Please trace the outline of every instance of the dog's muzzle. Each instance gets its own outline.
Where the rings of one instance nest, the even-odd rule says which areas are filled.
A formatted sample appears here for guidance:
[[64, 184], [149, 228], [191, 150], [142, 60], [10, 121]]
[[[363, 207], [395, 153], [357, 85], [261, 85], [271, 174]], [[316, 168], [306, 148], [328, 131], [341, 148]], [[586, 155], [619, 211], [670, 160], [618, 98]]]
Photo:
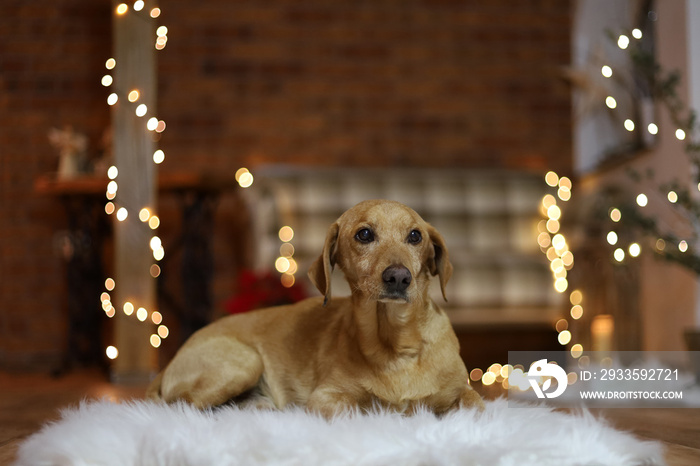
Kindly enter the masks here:
[[384, 287], [384, 291], [380, 298], [383, 299], [399, 299], [408, 301], [408, 297], [406, 291], [412, 280], [412, 276], [409, 270], [403, 266], [389, 266], [383, 271], [382, 276]]

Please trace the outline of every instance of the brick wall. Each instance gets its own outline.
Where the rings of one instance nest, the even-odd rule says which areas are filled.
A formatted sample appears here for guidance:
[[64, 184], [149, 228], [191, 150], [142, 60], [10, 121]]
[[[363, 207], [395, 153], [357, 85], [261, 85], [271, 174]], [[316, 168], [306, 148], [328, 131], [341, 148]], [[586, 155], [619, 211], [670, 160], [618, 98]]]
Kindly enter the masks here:
[[569, 59], [569, 1], [460, 0], [456, 1], [351, 1], [197, 2], [174, 0], [163, 3], [163, 23], [168, 25], [170, 41], [160, 58], [161, 109], [171, 128], [161, 146], [175, 162], [168, 167], [221, 165], [232, 169], [243, 164], [278, 163], [372, 166], [452, 166], [570, 170], [570, 111], [568, 90], [558, 78]]
[[[226, 170], [275, 163], [312, 165], [462, 167], [571, 171], [571, 131], [569, 91], [560, 79], [560, 68], [569, 62], [570, 2], [553, 0], [372, 1], [209, 1], [161, 0], [161, 22], [169, 27], [167, 48], [159, 54], [159, 115], [169, 124], [160, 145], [167, 155], [161, 170], [205, 169]], [[53, 249], [54, 232], [65, 227], [65, 217], [58, 200], [33, 195], [34, 178], [56, 168], [56, 156], [45, 135], [49, 127], [69, 124], [87, 134], [94, 152], [109, 121], [105, 90], [99, 83], [111, 46], [110, 3], [85, 0], [4, 0], [0, 5], [0, 367], [41, 367], [55, 362], [65, 341], [66, 299], [62, 263]]]

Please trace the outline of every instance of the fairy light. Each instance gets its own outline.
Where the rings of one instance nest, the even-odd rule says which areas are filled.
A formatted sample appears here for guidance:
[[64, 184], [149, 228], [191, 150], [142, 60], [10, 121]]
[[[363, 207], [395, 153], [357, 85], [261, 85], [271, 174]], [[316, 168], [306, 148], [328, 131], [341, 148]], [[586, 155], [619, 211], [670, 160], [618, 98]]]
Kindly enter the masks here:
[[159, 149], [155, 151], [153, 155], [153, 159], [154, 163], [159, 164], [160, 164], [164, 161], [165, 157], [165, 155], [163, 151]]
[[669, 191], [667, 195], [667, 199], [672, 203], [676, 203], [678, 200], [678, 196], [676, 192], [674, 191]]
[[609, 231], [606, 237], [607, 242], [611, 245], [613, 245], [617, 244], [618, 240], [618, 236], [616, 232], [614, 231]]
[[118, 209], [117, 214], [117, 220], [121, 221], [123, 222], [128, 216], [128, 212], [126, 208], [122, 207]]
[[629, 245], [628, 250], [630, 256], [634, 257], [638, 257], [641, 253], [641, 246], [637, 243], [633, 243]]
[[625, 49], [629, 46], [630, 42], [629, 37], [623, 34], [619, 36], [617, 44], [619, 48], [624, 50]]
[[609, 211], [609, 215], [612, 221], [616, 223], [620, 221], [622, 217], [621, 212], [618, 208], [613, 208]]
[[115, 288], [116, 284], [113, 278], [107, 278], [105, 281], [105, 288], [109, 291], [113, 291]]
[[614, 259], [618, 262], [622, 262], [623, 261], [625, 257], [625, 253], [623, 249], [621, 248], [616, 248], [613, 254]]
[[626, 119], [624, 123], [624, 127], [627, 131], [631, 132], [634, 131], [635, 127], [635, 126], [634, 122], [630, 119]]
[[658, 134], [658, 130], [659, 130], [657, 125], [653, 123], [650, 123], [648, 126], [648, 132], [653, 135], [654, 135]]
[[612, 68], [610, 66], [606, 65], [603, 65], [601, 69], [601, 73], [604, 77], [609, 78], [612, 76], [613, 72]]
[[235, 178], [241, 187], [246, 188], [250, 187], [253, 183], [254, 179], [253, 176], [247, 168], [243, 167], [237, 170], [235, 174]]
[[105, 352], [107, 357], [111, 360], [113, 360], [117, 358], [119, 353], [116, 347], [110, 345], [106, 348]]
[[[111, 166], [107, 171], [107, 176], [110, 180], [107, 185], [106, 196], [108, 201], [105, 205], [105, 211], [107, 215], [116, 214], [116, 219], [121, 222], [127, 220], [129, 213], [127, 207], [138, 213], [139, 220], [148, 226], [149, 230], [156, 230], [160, 225], [160, 220], [150, 207], [141, 207], [139, 211], [135, 206], [120, 205], [116, 200], [118, 189], [117, 179], [119, 171], [117, 166]], [[111, 89], [107, 98], [107, 105], [112, 106], [117, 105], [122, 98], [126, 102], [137, 104], [133, 111], [137, 117], [144, 117], [150, 112], [145, 103], [138, 103], [145, 97], [139, 89], [123, 89], [113, 88], [115, 83], [112, 71], [118, 66], [115, 58], [111, 57], [105, 61], [105, 68], [109, 72], [101, 77], [101, 85]], [[163, 323], [162, 313], [155, 311], [151, 313], [145, 307], [139, 307], [136, 311], [133, 303], [127, 301], [121, 307], [126, 316], [133, 316], [141, 322], [147, 321], [159, 326], [156, 334], [151, 335], [150, 340], [151, 345], [157, 348], [161, 345], [162, 339], [167, 338], [169, 331]], [[101, 296], [102, 307], [108, 317], [112, 317], [117, 313], [109, 293], [115, 289], [116, 284], [113, 278], [107, 278], [104, 284], [105, 290]], [[132, 3], [119, 3], [114, 10], [115, 15], [120, 16], [142, 12], [146, 7], [144, 0], [136, 0]], [[153, 235], [149, 243], [156, 261], [163, 259], [165, 253], [161, 240], [157, 235]], [[145, 129], [153, 132], [162, 133], [166, 127], [166, 123], [152, 115], [147, 121]], [[157, 36], [156, 49], [161, 50], [167, 42], [168, 28], [160, 24], [156, 30]], [[165, 158], [164, 152], [158, 148], [153, 154], [153, 164], [161, 164]], [[117, 359], [119, 352], [115, 346], [109, 346], [105, 349], [108, 359]], [[149, 270], [151, 277], [155, 278], [160, 275], [161, 271], [159, 264], [152, 264]], [[154, 7], [147, 11], [151, 19], [159, 18], [162, 12], [160, 8]]]
[[678, 140], [683, 140], [686, 138], [686, 134], [684, 130], [679, 128], [675, 131], [675, 135]]
[[615, 99], [611, 96], [607, 96], [605, 101], [606, 105], [611, 109], [615, 109], [617, 107], [617, 103]]
[[[572, 269], [574, 264], [574, 254], [569, 249], [565, 236], [559, 232], [560, 226], [559, 222], [563, 213], [554, 196], [547, 193], [542, 199], [540, 206], [540, 212], [547, 218], [538, 224], [537, 244], [549, 261], [555, 290], [560, 293], [565, 293], [569, 286], [567, 278], [567, 271]], [[548, 186], [558, 188], [557, 197], [562, 201], [568, 201], [571, 197], [571, 192], [573, 184], [568, 177], [559, 177], [555, 172], [551, 171], [545, 175], [545, 181]], [[525, 377], [523, 368], [512, 368], [503, 377], [502, 384], [505, 389], [516, 388], [523, 390], [529, 389], [529, 383]], [[563, 347], [572, 343], [573, 335], [569, 329], [569, 320], [562, 318], [557, 320], [554, 326], [557, 333], [557, 340]], [[584, 312], [582, 304], [583, 296], [580, 290], [572, 290], [569, 295], [571, 306], [569, 313], [571, 319], [576, 320], [582, 318]], [[498, 379], [492, 379], [487, 373], [481, 376], [482, 383], [486, 385], [494, 383]], [[576, 343], [572, 347], [574, 357], [578, 357], [583, 349], [581, 344]], [[616, 209], [610, 211], [611, 218], [621, 219], [620, 211]], [[617, 241], [617, 234], [611, 231], [608, 236], [609, 241]], [[603, 74], [612, 75], [612, 70], [602, 69]]]
[[642, 193], [638, 195], [636, 199], [636, 203], [641, 207], [645, 207], [648, 203], [648, 199], [646, 195]]

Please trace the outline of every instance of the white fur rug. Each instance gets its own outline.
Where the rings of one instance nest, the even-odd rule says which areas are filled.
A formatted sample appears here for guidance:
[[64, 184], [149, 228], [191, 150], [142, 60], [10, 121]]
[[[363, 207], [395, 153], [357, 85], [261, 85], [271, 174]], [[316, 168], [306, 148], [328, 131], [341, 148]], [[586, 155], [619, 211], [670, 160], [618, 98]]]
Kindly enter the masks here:
[[486, 411], [461, 410], [439, 419], [426, 411], [411, 417], [382, 412], [369, 415], [348, 415], [329, 422], [299, 410], [280, 412], [240, 410], [232, 407], [210, 412], [200, 412], [184, 405], [169, 406], [144, 402], [113, 404], [106, 402], [85, 402], [77, 408], [65, 410], [60, 420], [47, 426], [24, 442], [19, 451], [17, 465], [202, 465], [486, 465], [538, 465], [664, 465], [662, 447], [657, 443], [640, 441], [629, 434], [615, 430], [587, 413], [571, 415], [542, 408], [510, 407], [505, 399], [486, 403]]

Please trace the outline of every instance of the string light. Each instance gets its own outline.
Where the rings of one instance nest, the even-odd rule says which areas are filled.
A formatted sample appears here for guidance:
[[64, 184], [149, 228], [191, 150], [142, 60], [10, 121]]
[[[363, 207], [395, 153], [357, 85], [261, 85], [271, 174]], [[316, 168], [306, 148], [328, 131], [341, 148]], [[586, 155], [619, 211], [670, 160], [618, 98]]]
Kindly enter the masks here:
[[628, 36], [624, 35], [624, 34], [619, 36], [617, 44], [620, 49], [626, 49], [629, 45], [630, 41]]
[[[125, 221], [128, 217], [129, 212], [126, 205], [118, 207], [113, 200], [117, 197], [118, 186], [116, 180], [120, 170], [115, 166], [111, 166], [107, 171], [107, 175], [110, 181], [107, 186], [105, 210], [106, 214], [110, 215], [116, 212], [117, 221]], [[115, 89], [107, 96], [107, 102], [110, 107], [116, 105], [122, 97], [131, 103], [137, 103], [144, 95], [137, 89], [131, 89], [126, 95], [123, 90]], [[150, 314], [152, 323], [159, 326], [157, 333], [150, 336], [150, 344], [157, 349], [161, 345], [162, 339], [167, 338], [169, 331], [166, 326], [162, 325], [163, 317], [161, 313], [155, 311]], [[114, 279], [108, 277], [105, 281], [105, 292], [101, 295], [103, 309], [108, 317], [113, 317], [116, 311], [108, 291], [113, 291], [116, 286]], [[142, 207], [138, 215], [140, 221], [147, 224], [151, 230], [156, 230], [160, 225], [160, 219], [147, 207]], [[128, 301], [123, 304], [122, 308], [126, 316], [135, 316], [139, 321], [144, 322], [148, 320], [149, 312], [145, 307], [139, 307], [134, 313], [134, 305]], [[149, 242], [155, 259], [160, 261], [164, 256], [164, 249], [160, 238], [154, 235]], [[162, 133], [166, 127], [165, 121], [152, 117], [147, 120], [146, 130]], [[158, 38], [156, 48], [161, 51], [167, 41], [167, 27], [161, 25], [157, 29]], [[120, 3], [114, 10], [115, 14], [119, 16], [129, 14], [129, 6], [125, 3]], [[104, 74], [101, 79], [101, 84], [108, 88], [114, 85], [114, 79], [112, 74]], [[115, 346], [108, 346], [105, 351], [108, 359], [116, 359], [120, 353]], [[148, 112], [148, 107], [142, 103], [133, 110], [138, 117], [144, 117]], [[166, 157], [161, 149], [154, 151], [153, 162], [160, 165]], [[141, 0], [135, 0], [132, 6], [133, 12], [141, 12], [145, 7], [145, 2]], [[149, 272], [154, 279], [160, 275], [160, 267], [156, 264], [151, 264]], [[117, 63], [115, 58], [108, 58], [105, 63], [105, 68], [110, 71], [115, 69]], [[161, 14], [160, 8], [150, 8], [149, 14], [151, 18], [158, 18]]]
[[161, 150], [159, 149], [155, 151], [153, 155], [153, 159], [154, 163], [159, 164], [163, 162], [165, 158], [165, 153]]
[[109, 345], [106, 349], [106, 355], [109, 359], [113, 360], [117, 358], [119, 353], [116, 347]]
[[647, 205], [648, 201], [648, 199], [646, 195], [642, 193], [643, 194], [639, 194], [636, 199], [637, 204], [641, 207], [645, 207]]
[[247, 168], [242, 167], [236, 171], [235, 176], [236, 181], [238, 182], [241, 187], [246, 188], [250, 187], [253, 183], [254, 179], [252, 175]]

